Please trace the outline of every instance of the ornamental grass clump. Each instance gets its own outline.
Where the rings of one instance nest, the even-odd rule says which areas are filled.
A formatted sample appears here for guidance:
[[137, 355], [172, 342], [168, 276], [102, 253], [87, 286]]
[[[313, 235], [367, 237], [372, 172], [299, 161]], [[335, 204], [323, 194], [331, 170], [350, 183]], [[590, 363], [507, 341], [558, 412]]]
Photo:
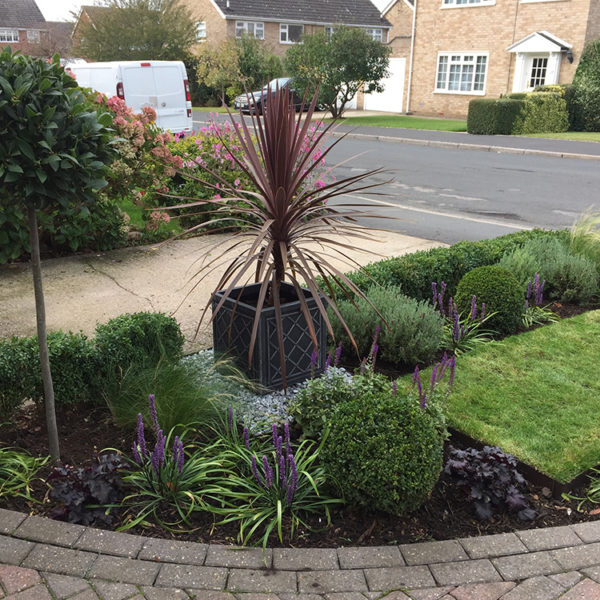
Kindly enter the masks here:
[[[219, 222], [223, 228], [242, 222], [244, 228], [227, 239], [210, 247], [205, 257], [210, 257], [195, 275], [195, 289], [215, 270], [222, 273], [212, 295], [221, 290], [223, 294], [213, 308], [213, 319], [228, 299], [237, 300], [250, 282], [259, 283], [256, 305], [256, 316], [253, 322], [248, 347], [248, 366], [252, 363], [261, 310], [267, 305], [274, 308], [277, 343], [284, 387], [286, 383], [285, 353], [283, 339], [281, 288], [284, 281], [289, 283], [295, 292], [313, 347], [319, 347], [313, 319], [310, 315], [303, 286], [313, 299], [329, 333], [333, 334], [323, 297], [328, 291], [333, 301], [330, 306], [339, 319], [332, 285], [342, 283], [354, 294], [360, 297], [364, 295], [344, 272], [361, 266], [347, 254], [357, 246], [338, 236], [347, 236], [372, 241], [376, 238], [355, 222], [358, 218], [369, 216], [362, 211], [331, 202], [339, 197], [380, 185], [362, 183], [378, 169], [327, 183], [312, 177], [340, 139], [321, 152], [321, 147], [332, 124], [328, 125], [307, 140], [317, 99], [316, 93], [306, 113], [296, 113], [288, 89], [273, 89], [263, 116], [251, 115], [252, 129], [242, 116], [240, 127], [234, 127], [241, 155], [232, 151], [231, 143], [224, 138], [220, 140], [250, 184], [245, 189], [233, 185], [212, 168], [202, 167], [218, 184], [198, 179], [219, 195], [172, 207], [177, 209], [210, 206], [212, 225]], [[214, 260], [215, 252], [219, 249], [235, 249], [235, 256]], [[212, 296], [201, 315], [201, 322], [212, 306]], [[338, 267], [331, 261], [334, 257], [343, 261], [344, 267]], [[207, 230], [205, 223], [193, 228], [197, 231]], [[312, 159], [319, 152], [319, 160]]]

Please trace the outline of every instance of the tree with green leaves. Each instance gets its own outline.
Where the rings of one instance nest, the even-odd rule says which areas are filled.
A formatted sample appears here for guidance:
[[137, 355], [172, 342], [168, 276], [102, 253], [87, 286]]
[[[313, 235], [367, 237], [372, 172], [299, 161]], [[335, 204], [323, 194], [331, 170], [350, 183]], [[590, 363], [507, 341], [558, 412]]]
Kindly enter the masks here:
[[50, 453], [53, 460], [59, 460], [60, 456], [53, 387], [48, 352], [38, 228], [38, 213], [49, 208], [58, 207], [66, 211], [78, 207], [84, 211], [95, 199], [94, 191], [107, 184], [103, 177], [107, 163], [113, 159], [112, 132], [107, 128], [113, 120], [108, 113], [99, 114], [84, 97], [75, 80], [64, 71], [56, 54], [51, 61], [14, 53], [8, 46], [0, 54], [0, 198], [0, 208], [17, 206], [27, 213], [35, 299], [37, 327]]
[[329, 110], [334, 118], [341, 116], [346, 106], [355, 96], [360, 89], [367, 93], [384, 91], [380, 81], [386, 76], [389, 63], [390, 48], [373, 39], [360, 27], [347, 27], [339, 26], [329, 37], [324, 31], [304, 36], [301, 44], [291, 46], [287, 52], [285, 60], [288, 72], [298, 80], [297, 88], [307, 88], [310, 95], [316, 88], [320, 89], [319, 102]]
[[573, 81], [573, 90], [569, 92], [572, 105], [572, 129], [583, 131], [600, 131], [600, 38], [586, 44], [581, 56]]
[[273, 79], [281, 77], [283, 73], [283, 67], [281, 58], [273, 53], [264, 43], [253, 36], [248, 35], [244, 35], [236, 40], [236, 45], [238, 57], [239, 70], [242, 76], [242, 84], [249, 92], [261, 87]]
[[107, 0], [104, 10], [95, 11], [93, 22], [81, 23], [80, 35], [74, 51], [77, 55], [96, 61], [131, 60], [186, 60], [189, 56], [189, 48], [197, 42], [196, 23], [189, 9], [179, 0]]

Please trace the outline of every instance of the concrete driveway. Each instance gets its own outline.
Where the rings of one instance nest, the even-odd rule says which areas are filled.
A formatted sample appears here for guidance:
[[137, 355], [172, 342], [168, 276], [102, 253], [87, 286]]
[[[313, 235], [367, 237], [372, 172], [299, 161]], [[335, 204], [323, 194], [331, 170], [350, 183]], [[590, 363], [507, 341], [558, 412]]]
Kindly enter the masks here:
[[[44, 288], [48, 330], [79, 331], [92, 335], [97, 323], [103, 323], [122, 313], [142, 311], [161, 311], [174, 316], [180, 324], [186, 339], [186, 350], [191, 351], [212, 346], [211, 327], [204, 323], [196, 336], [196, 331], [202, 310], [217, 283], [222, 268], [193, 290], [193, 274], [199, 269], [202, 252], [228, 237], [222, 235], [171, 241], [158, 245], [129, 248], [104, 253], [80, 255], [43, 261]], [[30, 264], [0, 265], [0, 336], [30, 336], [36, 333], [35, 305]], [[377, 242], [368, 243], [366, 249], [357, 248], [350, 253], [355, 260], [363, 265], [383, 257], [393, 256], [441, 245], [437, 242], [405, 236], [394, 232], [377, 232]], [[206, 258], [211, 262], [227, 258], [228, 252], [214, 251]], [[338, 266], [343, 266], [342, 261], [337, 260]]]

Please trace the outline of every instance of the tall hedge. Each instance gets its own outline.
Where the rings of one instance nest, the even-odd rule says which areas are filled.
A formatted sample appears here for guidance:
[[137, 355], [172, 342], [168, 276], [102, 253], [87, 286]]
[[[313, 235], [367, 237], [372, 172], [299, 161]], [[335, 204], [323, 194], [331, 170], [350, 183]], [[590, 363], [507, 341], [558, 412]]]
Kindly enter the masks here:
[[569, 126], [569, 121], [566, 102], [561, 93], [546, 91], [548, 92], [534, 92], [527, 94], [523, 101], [523, 105], [513, 124], [512, 134], [517, 135], [524, 135], [533, 133], [556, 132], [563, 132], [568, 130]]
[[588, 131], [600, 131], [600, 39], [587, 43], [583, 51], [573, 81], [573, 85], [575, 89], [574, 98], [575, 112], [573, 125], [575, 130]]
[[467, 131], [472, 134], [491, 135], [499, 134], [510, 135], [512, 132], [514, 123], [523, 108], [524, 101], [517, 99], [504, 97], [499, 99], [474, 99], [470, 101], [467, 120]]

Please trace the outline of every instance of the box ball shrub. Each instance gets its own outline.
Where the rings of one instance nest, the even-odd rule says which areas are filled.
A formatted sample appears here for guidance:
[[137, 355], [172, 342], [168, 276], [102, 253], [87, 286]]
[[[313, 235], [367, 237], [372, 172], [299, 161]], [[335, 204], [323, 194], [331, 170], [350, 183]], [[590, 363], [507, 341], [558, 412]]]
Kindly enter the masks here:
[[400, 394], [395, 395], [390, 391], [373, 395], [361, 395], [339, 404], [333, 412], [331, 419], [331, 429], [323, 449], [321, 458], [328, 473], [337, 480], [347, 502], [352, 505], [361, 506], [399, 516], [415, 510], [427, 499], [438, 479], [442, 469], [443, 439], [438, 426], [439, 422], [428, 409], [422, 410], [417, 399]]
[[[412, 366], [417, 363], [429, 362], [441, 345], [443, 333], [443, 319], [428, 301], [419, 301], [404, 295], [398, 286], [381, 287], [373, 286], [367, 293], [368, 301], [364, 298], [351, 302], [340, 302], [338, 309], [353, 335], [358, 347], [360, 358], [367, 356], [371, 348], [373, 337], [377, 327], [381, 327], [378, 339], [379, 357], [388, 362]], [[329, 311], [336, 342], [342, 342], [343, 353], [349, 355], [354, 353], [349, 337], [339, 320]], [[387, 326], [383, 322], [377, 311], [382, 315]]]
[[486, 323], [488, 328], [506, 334], [514, 333], [519, 327], [524, 306], [524, 293], [520, 284], [511, 272], [497, 265], [490, 265], [476, 268], [465, 275], [459, 282], [455, 298], [459, 313], [466, 315], [471, 310], [472, 297], [476, 295], [478, 307], [485, 303], [487, 314], [496, 313]]
[[119, 369], [156, 365], [163, 358], [170, 360], [176, 360], [181, 357], [184, 339], [177, 321], [173, 318], [162, 313], [138, 312], [139, 313], [123, 314], [110, 320], [105, 324], [100, 324], [96, 327], [95, 344], [99, 358], [105, 365], [112, 365]]
[[529, 280], [533, 280], [535, 273], [539, 273], [541, 280], [545, 280], [544, 299], [567, 303], [576, 303], [585, 304], [590, 302], [598, 292], [598, 272], [594, 262], [585, 256], [573, 254], [565, 243], [555, 238], [531, 239], [522, 247], [503, 257], [499, 264], [514, 274], [524, 291]]

